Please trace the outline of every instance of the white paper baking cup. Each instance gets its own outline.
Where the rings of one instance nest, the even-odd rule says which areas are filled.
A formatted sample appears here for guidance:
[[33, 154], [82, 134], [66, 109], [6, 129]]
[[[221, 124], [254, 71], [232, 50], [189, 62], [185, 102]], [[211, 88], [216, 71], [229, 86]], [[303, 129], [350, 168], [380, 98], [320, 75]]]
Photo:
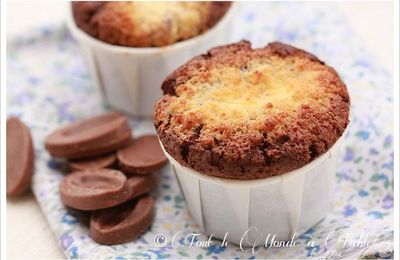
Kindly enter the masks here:
[[88, 62], [91, 76], [95, 84], [101, 91], [104, 101], [114, 108], [133, 115], [146, 117], [152, 115], [155, 103], [162, 95], [161, 85], [165, 77], [191, 58], [202, 53], [213, 47], [229, 43], [231, 38], [232, 22], [237, 4], [232, 3], [231, 7], [216, 25], [205, 33], [187, 40], [163, 47], [155, 48], [139, 48], [118, 46], [109, 44], [92, 37], [77, 27], [73, 19], [72, 9], [69, 5], [68, 26], [72, 34], [79, 44]]
[[234, 180], [217, 178], [202, 174], [190, 168], [183, 166], [167, 153], [160, 142], [165, 154], [170, 161], [172, 169], [176, 176], [186, 201], [187, 206], [192, 216], [204, 233], [222, 240], [228, 232], [226, 239], [235, 244], [246, 246], [264, 245], [267, 239], [269, 244], [273, 236], [276, 241], [291, 240], [294, 234], [296, 238], [325, 217], [330, 207], [336, 167], [335, 163], [341, 142], [345, 135], [346, 131], [328, 151], [310, 163], [300, 168], [282, 175], [259, 180]]

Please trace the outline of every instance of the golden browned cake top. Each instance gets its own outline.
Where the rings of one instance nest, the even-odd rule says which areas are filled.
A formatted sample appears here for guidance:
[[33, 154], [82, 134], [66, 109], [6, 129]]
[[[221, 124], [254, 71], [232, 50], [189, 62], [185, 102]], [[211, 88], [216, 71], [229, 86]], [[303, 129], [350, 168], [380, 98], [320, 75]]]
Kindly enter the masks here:
[[91, 35], [99, 39], [112, 44], [133, 47], [155, 47], [164, 46], [196, 36], [204, 32], [216, 24], [226, 12], [230, 6], [230, 2], [155, 2], [143, 1], [137, 2], [133, 1], [125, 2], [89, 2], [73, 2], [72, 6], [73, 10], [74, 20], [79, 27]]
[[154, 122], [161, 140], [167, 152], [182, 164], [209, 175], [225, 178], [244, 179], [257, 179], [285, 173], [305, 165], [329, 149], [343, 133], [349, 121], [349, 97], [346, 87], [334, 70], [309, 53], [279, 42], [271, 43], [266, 48], [252, 49], [249, 42], [243, 41], [238, 43], [212, 49], [206, 54], [194, 58], [167, 77], [162, 86], [165, 96], [155, 105]]

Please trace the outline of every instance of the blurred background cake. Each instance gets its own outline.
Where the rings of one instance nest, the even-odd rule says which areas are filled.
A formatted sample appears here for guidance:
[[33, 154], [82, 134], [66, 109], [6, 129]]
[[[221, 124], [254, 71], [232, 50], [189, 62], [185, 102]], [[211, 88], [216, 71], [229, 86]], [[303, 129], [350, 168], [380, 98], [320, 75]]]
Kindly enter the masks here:
[[168, 45], [200, 35], [216, 24], [224, 15], [230, 6], [230, 2], [151, 2], [147, 1], [133, 2], [72, 2], [75, 23], [83, 30], [94, 37], [111, 44], [133, 47], [158, 47]]

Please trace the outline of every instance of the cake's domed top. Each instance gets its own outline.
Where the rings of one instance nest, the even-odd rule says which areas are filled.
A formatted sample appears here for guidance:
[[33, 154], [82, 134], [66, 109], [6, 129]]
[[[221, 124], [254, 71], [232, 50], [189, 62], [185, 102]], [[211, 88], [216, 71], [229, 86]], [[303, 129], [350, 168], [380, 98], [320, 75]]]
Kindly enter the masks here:
[[[244, 41], [235, 44], [219, 47], [211, 50], [206, 54], [194, 58], [171, 74], [163, 83], [164, 96], [156, 106], [154, 121], [161, 140], [168, 153], [183, 164], [206, 174], [228, 178], [250, 179], [261, 178], [283, 173], [301, 167], [329, 149], [342, 134], [348, 123], [349, 113], [349, 98], [346, 87], [335, 71], [309, 53], [281, 43], [275, 42], [264, 48], [252, 49], [248, 42]], [[171, 143], [179, 148], [171, 147]]]

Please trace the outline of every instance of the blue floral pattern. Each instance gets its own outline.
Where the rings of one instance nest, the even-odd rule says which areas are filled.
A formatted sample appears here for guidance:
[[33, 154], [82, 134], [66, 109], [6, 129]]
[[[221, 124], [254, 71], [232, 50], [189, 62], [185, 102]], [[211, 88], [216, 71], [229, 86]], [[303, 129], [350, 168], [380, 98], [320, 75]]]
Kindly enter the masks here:
[[[375, 59], [364, 49], [362, 41], [355, 36], [344, 19], [333, 10], [309, 3], [242, 3], [235, 22], [233, 40], [250, 39], [257, 48], [275, 40], [286, 42], [309, 50], [336, 69], [348, 87], [351, 97], [351, 123], [343, 145], [337, 171], [334, 200], [331, 211], [323, 221], [300, 236], [296, 248], [257, 248], [254, 255], [249, 252], [242, 252], [238, 246], [220, 247], [221, 241], [213, 241], [209, 247], [190, 247], [185, 239], [179, 239], [175, 245], [169, 243], [163, 247], [155, 247], [153, 240], [156, 234], [163, 233], [170, 241], [177, 230], [185, 234], [200, 231], [188, 213], [174, 176], [167, 167], [161, 170], [162, 182], [155, 193], [157, 200], [157, 216], [150, 230], [135, 241], [117, 246], [102, 246], [95, 243], [88, 237], [88, 228], [79, 221], [80, 216], [75, 212], [67, 211], [59, 199], [58, 184], [64, 173], [63, 162], [51, 159], [43, 147], [43, 140], [51, 130], [69, 122], [107, 110], [91, 80], [76, 44], [63, 26], [47, 26], [16, 38], [10, 42], [7, 55], [7, 114], [21, 117], [32, 130], [36, 152], [36, 164], [33, 182], [33, 191], [52, 229], [59, 240], [60, 246], [68, 258], [94, 258], [98, 257], [119, 259], [134, 258], [250, 258], [288, 258], [354, 256], [379, 256], [389, 258], [393, 257], [393, 250], [389, 247], [393, 240], [393, 87], [392, 76], [378, 65]], [[334, 239], [345, 233], [369, 235], [370, 250], [364, 251], [341, 247]], [[151, 122], [132, 118], [131, 122], [135, 136], [155, 132]], [[203, 236], [199, 236], [197, 240], [208, 240]]]

